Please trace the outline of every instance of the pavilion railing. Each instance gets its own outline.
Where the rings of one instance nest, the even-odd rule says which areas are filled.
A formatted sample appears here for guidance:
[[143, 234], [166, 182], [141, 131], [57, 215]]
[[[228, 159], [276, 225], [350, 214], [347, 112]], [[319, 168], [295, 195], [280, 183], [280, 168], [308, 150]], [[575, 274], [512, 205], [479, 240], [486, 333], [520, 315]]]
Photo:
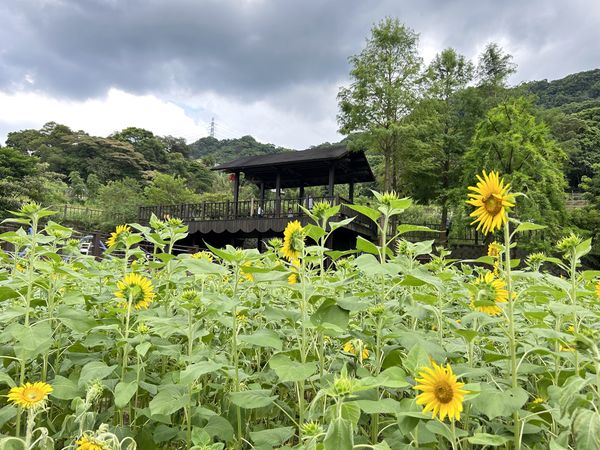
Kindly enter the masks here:
[[256, 199], [247, 200], [216, 202], [206, 202], [190, 204], [150, 206], [139, 207], [139, 221], [146, 224], [153, 213], [160, 219], [171, 217], [178, 218], [186, 222], [195, 221], [233, 220], [253, 218], [258, 219], [272, 219], [287, 218], [291, 219], [306, 216], [300, 205], [308, 209], [318, 202], [327, 202], [333, 205], [341, 205], [340, 214], [341, 218], [355, 217], [355, 223], [371, 228], [373, 224], [367, 217], [354, 211], [345, 205], [350, 203], [350, 201], [339, 196], [325, 197], [312, 197], [284, 199], [273, 199], [261, 201]]

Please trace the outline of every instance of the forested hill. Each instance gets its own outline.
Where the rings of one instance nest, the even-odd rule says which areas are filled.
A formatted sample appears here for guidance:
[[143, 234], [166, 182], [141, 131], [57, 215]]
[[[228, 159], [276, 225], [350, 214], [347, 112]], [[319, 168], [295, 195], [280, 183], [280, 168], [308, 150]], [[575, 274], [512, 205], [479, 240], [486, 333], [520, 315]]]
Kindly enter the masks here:
[[536, 95], [538, 98], [537, 104], [544, 108], [554, 108], [575, 103], [586, 103], [592, 100], [600, 101], [600, 69], [596, 69], [569, 75], [561, 79], [550, 81], [546, 80], [527, 82], [522, 85], [526, 90]]
[[205, 137], [189, 144], [190, 156], [195, 159], [202, 159], [206, 165], [210, 166], [235, 159], [240, 157], [279, 153], [290, 150], [282, 147], [277, 147], [272, 144], [265, 144], [258, 142], [251, 136], [244, 136], [240, 138], [219, 140], [212, 137]]

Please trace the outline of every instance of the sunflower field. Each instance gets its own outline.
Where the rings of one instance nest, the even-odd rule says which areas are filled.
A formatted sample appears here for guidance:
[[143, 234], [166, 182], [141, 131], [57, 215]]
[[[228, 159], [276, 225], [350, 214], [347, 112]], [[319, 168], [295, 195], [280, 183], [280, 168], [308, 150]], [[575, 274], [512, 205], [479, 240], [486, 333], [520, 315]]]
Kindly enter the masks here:
[[[403, 234], [427, 229], [402, 224], [390, 233], [388, 224], [412, 203], [391, 193], [377, 194], [373, 206], [350, 206], [375, 221], [381, 233], [380, 245], [359, 241], [359, 251], [329, 251], [324, 244], [345, 223], [331, 221], [339, 209], [322, 202], [307, 212], [315, 224], [289, 223], [283, 238], [270, 240], [266, 252], [228, 248], [174, 256], [173, 245], [186, 236], [187, 228], [177, 219], [162, 221], [153, 217], [148, 226], [132, 224], [115, 229], [102, 260], [81, 254], [72, 230], [52, 221], [52, 212], [32, 203], [24, 206], [10, 220], [22, 228], [0, 235], [12, 250], [0, 254], [0, 449], [146, 450], [159, 449], [219, 450], [224, 449], [388, 450], [393, 449], [600, 449], [600, 271], [581, 270], [581, 259], [590, 251], [591, 242], [572, 234], [556, 243], [556, 255], [533, 254], [521, 261], [510, 257], [522, 233], [544, 227], [511, 218], [509, 209], [519, 201], [496, 173], [483, 174], [469, 196], [475, 225], [496, 237], [486, 256], [474, 261], [455, 261], [447, 250], [432, 248], [433, 241], [412, 243], [402, 239]], [[151, 253], [140, 248], [142, 240], [154, 245]]]

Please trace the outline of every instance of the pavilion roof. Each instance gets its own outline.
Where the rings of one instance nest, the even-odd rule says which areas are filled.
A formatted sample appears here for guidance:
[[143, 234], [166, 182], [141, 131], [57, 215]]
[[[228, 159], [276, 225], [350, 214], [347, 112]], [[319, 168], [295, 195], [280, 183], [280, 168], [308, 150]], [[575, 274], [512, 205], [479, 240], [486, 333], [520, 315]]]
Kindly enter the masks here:
[[275, 154], [242, 157], [216, 166], [211, 170], [219, 170], [229, 173], [243, 172], [246, 179], [257, 184], [263, 182], [266, 188], [275, 188], [275, 181], [278, 171], [281, 176], [281, 188], [288, 188], [306, 186], [320, 186], [328, 184], [330, 166], [334, 165], [335, 175], [334, 180], [335, 184], [366, 182], [371, 182], [375, 180], [370, 166], [363, 151], [350, 151], [344, 144], [325, 148], [317, 147], [300, 151], [292, 151]]

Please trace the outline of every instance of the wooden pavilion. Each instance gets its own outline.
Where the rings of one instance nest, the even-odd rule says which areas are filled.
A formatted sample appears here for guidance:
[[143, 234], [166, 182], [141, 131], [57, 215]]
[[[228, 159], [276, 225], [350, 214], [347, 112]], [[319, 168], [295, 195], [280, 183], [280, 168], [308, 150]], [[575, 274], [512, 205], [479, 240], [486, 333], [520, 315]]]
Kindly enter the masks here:
[[[354, 185], [358, 183], [374, 181], [374, 176], [363, 151], [350, 151], [342, 145], [325, 148], [312, 148], [308, 150], [239, 158], [219, 165], [211, 169], [228, 173], [232, 183], [233, 201], [146, 207], [140, 208], [140, 222], [147, 222], [153, 212], [159, 217], [180, 217], [189, 227], [189, 244], [203, 245], [203, 241], [215, 246], [222, 246], [226, 244], [243, 245], [244, 240], [257, 238], [259, 247], [261, 240], [276, 236], [281, 236], [289, 220], [298, 220], [304, 225], [311, 222], [299, 206], [302, 205], [309, 209], [317, 202], [326, 201], [333, 205], [341, 205], [339, 216], [331, 220], [340, 220], [347, 217], [357, 217], [350, 224], [336, 231], [334, 241], [329, 243], [330, 248], [342, 249], [353, 248], [358, 234], [370, 240], [376, 239], [375, 229], [369, 219], [344, 206], [354, 201]], [[259, 193], [258, 198], [247, 200], [238, 199], [242, 174], [245, 181], [257, 185]], [[327, 186], [326, 196], [314, 197], [305, 195], [305, 187]], [[335, 185], [348, 184], [348, 199], [335, 194]], [[297, 196], [290, 197], [289, 189], [297, 189]], [[273, 198], [268, 198], [268, 191], [274, 192]]]

